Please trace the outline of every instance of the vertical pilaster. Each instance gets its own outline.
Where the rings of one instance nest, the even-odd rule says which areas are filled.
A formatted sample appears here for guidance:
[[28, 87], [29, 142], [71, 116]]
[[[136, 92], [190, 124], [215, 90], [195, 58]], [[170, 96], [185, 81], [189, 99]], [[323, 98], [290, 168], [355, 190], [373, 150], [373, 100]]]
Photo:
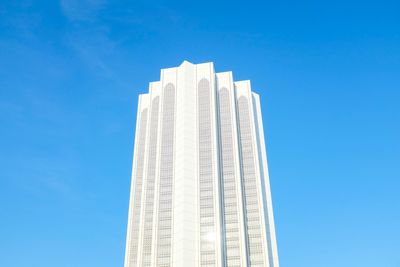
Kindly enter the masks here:
[[138, 266], [139, 245], [140, 225], [142, 213], [142, 206], [143, 184], [145, 173], [144, 162], [145, 162], [148, 116], [149, 110], [150, 98], [148, 94], [139, 95], [138, 108], [138, 112], [135, 139], [134, 157], [131, 184], [131, 192], [129, 208], [127, 239], [126, 245], [125, 266], [128, 267], [134, 267]]
[[248, 247], [247, 246], [249, 263], [251, 267], [270, 267], [267, 260], [268, 256], [268, 252], [265, 235], [265, 227], [262, 195], [258, 153], [257, 146], [255, 125], [253, 111], [251, 89], [249, 81], [235, 82], [236, 91], [237, 117], [239, 127], [239, 138], [241, 162], [242, 181], [243, 185], [245, 223]]
[[269, 174], [267, 162], [267, 158], [264, 133], [263, 129], [263, 125], [259, 95], [253, 92], [252, 97], [254, 112], [254, 117], [257, 141], [258, 152], [260, 161], [260, 171], [262, 187], [264, 215], [265, 221], [265, 231], [267, 243], [268, 253], [268, 259], [270, 267], [279, 267], [277, 244], [276, 238], [272, 203], [272, 199], [270, 187]]
[[196, 139], [196, 104], [195, 65], [188, 62], [183, 62], [180, 66], [176, 68], [177, 74], [177, 103], [176, 126], [176, 146], [175, 165], [174, 204], [174, 225], [173, 256], [173, 266], [179, 267], [192, 266], [197, 266], [198, 257], [196, 240], [197, 240], [196, 216], [197, 198], [196, 184], [197, 182], [197, 154]]

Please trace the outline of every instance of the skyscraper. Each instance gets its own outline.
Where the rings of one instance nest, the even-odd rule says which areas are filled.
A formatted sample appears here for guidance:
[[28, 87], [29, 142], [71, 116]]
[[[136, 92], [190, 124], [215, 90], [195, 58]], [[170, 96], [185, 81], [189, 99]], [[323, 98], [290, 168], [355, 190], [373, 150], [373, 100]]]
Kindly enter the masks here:
[[148, 266], [167, 267], [202, 267], [221, 266], [225, 267], [252, 266], [279, 267], [264, 137], [259, 96], [251, 90], [250, 81], [233, 81], [232, 72], [215, 73], [213, 63], [195, 64], [185, 61], [179, 67], [162, 69], [160, 81], [150, 82], [149, 93], [139, 95], [131, 190], [125, 260], [125, 267], [144, 267]]

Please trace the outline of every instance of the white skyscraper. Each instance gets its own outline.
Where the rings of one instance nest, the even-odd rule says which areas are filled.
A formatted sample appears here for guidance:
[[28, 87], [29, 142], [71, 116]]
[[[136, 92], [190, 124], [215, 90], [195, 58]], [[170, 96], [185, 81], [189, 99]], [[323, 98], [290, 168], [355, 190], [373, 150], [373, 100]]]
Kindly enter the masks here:
[[162, 69], [160, 81], [150, 83], [149, 93], [139, 95], [128, 226], [126, 246], [125, 267], [144, 267], [148, 266], [167, 267], [256, 266], [279, 267], [266, 154], [259, 96], [250, 89], [250, 81], [233, 81], [232, 72], [215, 73], [213, 63], [195, 64], [185, 61], [179, 67]]

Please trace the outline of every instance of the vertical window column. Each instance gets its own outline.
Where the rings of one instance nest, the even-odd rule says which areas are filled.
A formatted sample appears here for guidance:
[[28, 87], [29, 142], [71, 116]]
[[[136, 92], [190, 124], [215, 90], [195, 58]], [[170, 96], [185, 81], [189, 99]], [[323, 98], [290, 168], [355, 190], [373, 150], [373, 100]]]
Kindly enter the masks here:
[[173, 176], [174, 170], [173, 166], [174, 150], [175, 118], [175, 87], [172, 83], [168, 83], [164, 88], [163, 97], [163, 106], [161, 130], [160, 166], [159, 196], [158, 209], [157, 245], [156, 266], [161, 267], [170, 267], [171, 265], [172, 219], [172, 204]]
[[144, 211], [143, 234], [142, 264], [140, 264], [144, 267], [151, 266], [152, 253], [153, 223], [154, 194], [155, 188], [156, 159], [157, 153], [157, 137], [158, 129], [159, 107], [159, 98], [158, 96], [153, 99], [152, 103], [151, 112], [150, 133], [148, 151], [147, 176], [147, 181], [145, 191]]
[[237, 194], [238, 190], [236, 185], [240, 182], [236, 180], [241, 178], [235, 174], [235, 165], [234, 146], [231, 104], [230, 100], [230, 96], [227, 88], [221, 88], [219, 91], [219, 105], [220, 133], [221, 159], [221, 165], [223, 192], [223, 209], [224, 235], [226, 251], [225, 255], [226, 259], [227, 267], [241, 267], [242, 258], [240, 244], [241, 239], [240, 232], [240, 220], [239, 213], [240, 205]]
[[247, 236], [249, 255], [250, 266], [255, 267], [255, 266], [259, 267], [266, 266], [265, 257], [265, 252], [266, 248], [264, 246], [262, 228], [263, 230], [262, 220], [260, 212], [261, 205], [259, 191], [257, 187], [257, 180], [256, 167], [255, 163], [253, 138], [251, 128], [252, 127], [248, 99], [242, 95], [238, 100], [239, 133], [240, 139], [243, 181], [244, 186], [243, 186], [245, 201], [245, 222], [247, 229]]
[[210, 97], [210, 82], [206, 79], [201, 79], [198, 84], [198, 108], [199, 160], [199, 192], [200, 214], [200, 266], [216, 266], [216, 260], [215, 245], [217, 233], [215, 231], [215, 198], [214, 194], [215, 190], [214, 185], [215, 185], [213, 172], [212, 127]]
[[136, 267], [137, 265], [138, 252], [139, 238], [139, 228], [140, 224], [142, 195], [143, 173], [144, 168], [145, 146], [146, 139], [147, 117], [147, 108], [142, 111], [140, 116], [139, 133], [137, 146], [136, 171], [135, 169], [134, 180], [133, 206], [132, 217], [132, 226], [130, 235], [131, 237], [128, 260], [129, 267]]

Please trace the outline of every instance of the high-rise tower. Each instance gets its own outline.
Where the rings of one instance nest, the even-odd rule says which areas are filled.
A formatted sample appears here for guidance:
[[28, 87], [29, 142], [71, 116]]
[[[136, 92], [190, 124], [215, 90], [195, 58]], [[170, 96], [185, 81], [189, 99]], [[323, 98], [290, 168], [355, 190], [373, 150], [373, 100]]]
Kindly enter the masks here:
[[213, 63], [195, 64], [185, 61], [179, 67], [162, 69], [160, 81], [150, 83], [149, 93], [139, 95], [131, 190], [125, 260], [125, 267], [145, 267], [149, 266], [166, 267], [208, 267], [215, 266], [228, 267], [251, 266], [279, 267], [263, 128], [259, 96], [251, 90], [249, 81], [234, 81], [231, 72], [215, 73]]

